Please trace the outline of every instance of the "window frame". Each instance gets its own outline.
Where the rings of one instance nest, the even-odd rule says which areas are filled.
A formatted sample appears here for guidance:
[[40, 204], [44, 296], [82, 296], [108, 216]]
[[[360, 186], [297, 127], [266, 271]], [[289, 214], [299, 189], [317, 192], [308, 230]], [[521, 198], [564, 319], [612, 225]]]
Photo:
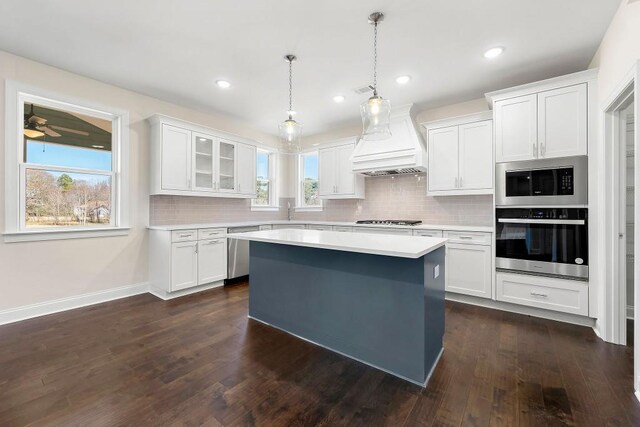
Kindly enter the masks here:
[[[277, 211], [280, 209], [279, 205], [277, 189], [277, 153], [275, 150], [271, 149], [257, 147], [256, 156], [256, 182], [257, 180], [257, 157], [260, 152], [268, 154], [268, 176], [267, 180], [269, 184], [269, 205], [264, 205], [256, 204], [256, 199], [251, 199], [251, 211]], [[257, 190], [257, 181], [256, 183], [256, 192]]]
[[[127, 111], [95, 104], [14, 81], [6, 80], [5, 115], [6, 122], [5, 133], [5, 220], [4, 241], [8, 243], [13, 242], [113, 236], [129, 234], [129, 211], [128, 206], [129, 192], [129, 115]], [[25, 142], [23, 131], [24, 103], [32, 103], [112, 121], [112, 167], [109, 171], [24, 163], [24, 152]], [[33, 170], [48, 170], [72, 173], [84, 173], [111, 176], [111, 204], [110, 223], [103, 226], [92, 226], [46, 227], [35, 229], [26, 227], [26, 169]]]
[[[311, 150], [307, 150], [300, 153], [296, 156], [296, 202], [295, 211], [302, 212], [323, 211], [323, 200], [319, 198], [320, 204], [318, 205], [305, 205], [304, 188], [304, 165], [303, 156], [311, 154], [315, 154], [318, 158], [318, 166], [319, 164], [319, 149], [313, 149]], [[319, 176], [318, 177], [318, 186], [319, 184]], [[317, 174], [319, 175], [319, 169]]]

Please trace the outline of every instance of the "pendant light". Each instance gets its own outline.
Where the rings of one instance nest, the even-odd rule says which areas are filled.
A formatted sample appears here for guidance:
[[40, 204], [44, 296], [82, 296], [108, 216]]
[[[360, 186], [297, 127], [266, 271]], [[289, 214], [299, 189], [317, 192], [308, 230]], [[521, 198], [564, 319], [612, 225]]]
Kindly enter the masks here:
[[379, 96], [377, 90], [377, 42], [378, 24], [384, 20], [384, 14], [380, 12], [374, 12], [368, 18], [368, 22], [374, 26], [374, 57], [373, 80], [373, 95], [365, 102], [361, 106], [361, 113], [363, 125], [363, 131], [361, 139], [366, 140], [383, 140], [391, 137], [390, 124], [391, 105], [390, 101]]
[[292, 118], [295, 113], [292, 107], [292, 64], [297, 59], [295, 55], [288, 54], [284, 58], [289, 65], [289, 102], [288, 119], [283, 122], [279, 125], [279, 131], [282, 142], [282, 152], [289, 154], [295, 154], [300, 152], [300, 143], [302, 131], [302, 126]]

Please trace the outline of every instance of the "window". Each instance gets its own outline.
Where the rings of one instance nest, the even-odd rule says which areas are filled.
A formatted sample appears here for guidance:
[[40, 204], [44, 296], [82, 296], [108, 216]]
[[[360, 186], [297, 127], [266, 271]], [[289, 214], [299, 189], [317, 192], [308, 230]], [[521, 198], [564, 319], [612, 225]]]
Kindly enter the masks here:
[[322, 202], [319, 197], [318, 178], [318, 151], [300, 154], [298, 160], [298, 177], [297, 210], [322, 210]]
[[278, 202], [276, 194], [276, 153], [265, 150], [257, 149], [257, 156], [256, 174], [257, 178], [256, 189], [257, 197], [252, 200], [252, 210], [278, 210]]
[[[122, 148], [125, 141], [123, 129], [128, 123], [126, 113], [109, 111], [63, 101], [56, 97], [42, 96], [37, 89], [21, 91], [22, 86], [11, 82], [7, 95], [10, 101], [15, 101], [16, 108], [7, 112], [7, 125], [15, 125], [7, 135], [16, 135], [12, 144], [10, 138], [6, 143], [6, 155], [17, 160], [15, 165], [7, 168], [6, 178], [14, 194], [8, 194], [7, 200], [16, 200], [18, 203], [6, 203], [6, 230], [5, 241], [38, 240], [62, 237], [88, 237], [92, 235], [111, 235], [113, 231], [126, 229], [127, 217], [123, 204], [126, 188], [126, 167], [128, 163]], [[49, 237], [32, 237], [39, 234]]]

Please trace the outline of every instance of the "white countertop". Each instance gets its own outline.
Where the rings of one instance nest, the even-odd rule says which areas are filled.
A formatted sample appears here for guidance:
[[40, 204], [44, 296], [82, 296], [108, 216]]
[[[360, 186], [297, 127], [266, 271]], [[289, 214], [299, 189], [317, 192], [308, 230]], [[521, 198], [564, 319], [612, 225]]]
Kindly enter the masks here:
[[493, 232], [493, 227], [489, 226], [453, 225], [431, 224], [422, 224], [413, 226], [397, 225], [361, 224], [357, 224], [354, 222], [330, 221], [310, 221], [294, 220], [290, 221], [284, 220], [264, 220], [260, 221], [231, 222], [213, 223], [189, 224], [164, 225], [149, 226], [148, 229], [169, 231], [180, 230], [210, 228], [228, 228], [265, 225], [284, 225], [288, 224], [293, 225], [304, 224], [359, 227], [386, 228], [400, 228], [405, 229], [428, 230], [465, 231]]
[[386, 235], [359, 233], [348, 233], [329, 231], [289, 229], [281, 230], [268, 230], [234, 234], [234, 239], [298, 246], [389, 256], [408, 258], [419, 258], [445, 245], [447, 239], [426, 237], [417, 238], [409, 236]]

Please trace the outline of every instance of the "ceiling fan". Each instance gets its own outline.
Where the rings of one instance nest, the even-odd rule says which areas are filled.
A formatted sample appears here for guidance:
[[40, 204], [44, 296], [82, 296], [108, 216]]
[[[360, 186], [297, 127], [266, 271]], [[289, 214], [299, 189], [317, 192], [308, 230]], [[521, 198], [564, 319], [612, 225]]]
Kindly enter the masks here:
[[47, 119], [37, 116], [34, 112], [34, 106], [32, 103], [30, 107], [30, 112], [24, 115], [24, 129], [23, 131], [26, 136], [30, 138], [37, 138], [46, 135], [53, 137], [58, 137], [63, 136], [59, 133], [56, 130], [84, 136], [89, 136], [89, 132], [53, 125], [47, 125]]

